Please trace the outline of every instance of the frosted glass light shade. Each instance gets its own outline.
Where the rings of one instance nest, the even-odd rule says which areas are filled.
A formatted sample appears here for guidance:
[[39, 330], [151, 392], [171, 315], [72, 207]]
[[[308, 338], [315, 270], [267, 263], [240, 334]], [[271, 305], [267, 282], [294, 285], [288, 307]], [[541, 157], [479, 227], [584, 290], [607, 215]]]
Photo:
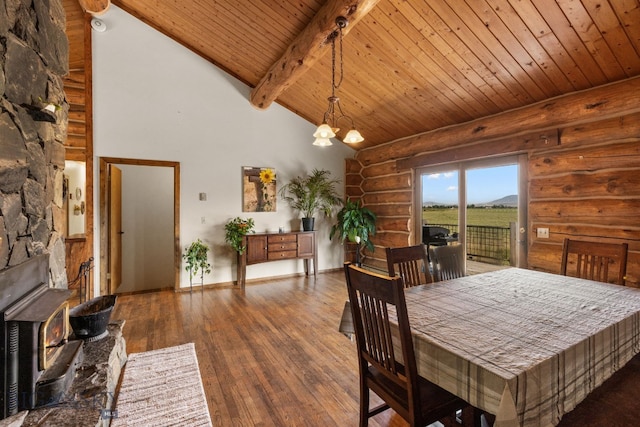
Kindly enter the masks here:
[[329, 138], [323, 138], [317, 137], [315, 141], [314, 140], [313, 145], [318, 146], [331, 146], [332, 144], [332, 143]]
[[315, 138], [319, 138], [326, 139], [335, 137], [335, 133], [329, 125], [325, 123], [322, 123], [317, 129], [313, 135]]
[[364, 139], [360, 133], [355, 129], [351, 129], [346, 135], [343, 141], [343, 142], [348, 143], [355, 143], [362, 142]]

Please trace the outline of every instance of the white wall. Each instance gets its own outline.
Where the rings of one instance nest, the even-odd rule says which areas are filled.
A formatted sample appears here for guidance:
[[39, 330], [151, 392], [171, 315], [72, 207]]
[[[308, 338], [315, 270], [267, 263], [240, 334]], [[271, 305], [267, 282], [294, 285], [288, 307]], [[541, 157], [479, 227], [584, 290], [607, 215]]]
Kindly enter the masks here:
[[[250, 88], [113, 5], [101, 18], [108, 29], [102, 33], [93, 32], [94, 150], [96, 157], [111, 157], [179, 161], [181, 170], [180, 243], [183, 250], [193, 240], [200, 238], [213, 248], [209, 258], [214, 271], [205, 278], [205, 283], [220, 283], [235, 280], [235, 256], [224, 242], [224, 223], [236, 216], [255, 218], [256, 231], [277, 231], [283, 224], [287, 229], [298, 228], [297, 215], [280, 199], [276, 213], [242, 213], [242, 166], [267, 166], [276, 168], [278, 185], [315, 168], [330, 170], [335, 177], [344, 180], [344, 159], [353, 156], [354, 151], [340, 143], [324, 148], [312, 146], [314, 126], [275, 103], [266, 111], [257, 111], [249, 103]], [[341, 267], [343, 258], [341, 245], [327, 238], [331, 223], [319, 217], [316, 221], [319, 239], [319, 270]], [[291, 274], [302, 271], [302, 261], [292, 260], [248, 266], [247, 277], [252, 278]], [[189, 286], [188, 274], [183, 267], [181, 271], [181, 287]], [[99, 213], [98, 189], [96, 185], [94, 212]], [[198, 201], [199, 192], [207, 192], [207, 201]], [[100, 257], [99, 244], [96, 238], [95, 254]]]

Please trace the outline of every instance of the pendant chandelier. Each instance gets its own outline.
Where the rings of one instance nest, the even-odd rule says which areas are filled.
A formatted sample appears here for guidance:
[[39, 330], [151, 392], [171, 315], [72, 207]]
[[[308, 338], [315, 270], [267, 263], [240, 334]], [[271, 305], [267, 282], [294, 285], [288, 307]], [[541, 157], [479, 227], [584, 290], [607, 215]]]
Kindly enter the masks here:
[[[339, 130], [338, 122], [344, 118], [350, 122], [350, 129], [343, 140], [346, 143], [357, 143], [365, 140], [355, 128], [354, 120], [344, 113], [340, 104], [340, 99], [336, 96], [335, 92], [341, 85], [343, 78], [343, 56], [342, 29], [347, 26], [348, 21], [345, 17], [339, 16], [335, 21], [338, 28], [330, 35], [332, 50], [332, 94], [328, 98], [329, 103], [327, 111], [324, 114], [322, 123], [316, 130], [313, 135], [316, 138], [313, 145], [320, 146], [328, 146], [333, 145], [329, 138], [333, 138]], [[340, 59], [340, 77], [336, 85], [336, 39], [339, 39]]]

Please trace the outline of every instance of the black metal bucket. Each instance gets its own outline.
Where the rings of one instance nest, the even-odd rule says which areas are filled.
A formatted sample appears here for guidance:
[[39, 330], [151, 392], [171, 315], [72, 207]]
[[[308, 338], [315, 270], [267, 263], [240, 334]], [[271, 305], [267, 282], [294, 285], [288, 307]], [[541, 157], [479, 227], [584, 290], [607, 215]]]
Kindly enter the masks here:
[[69, 312], [69, 321], [76, 338], [83, 339], [98, 340], [108, 335], [107, 327], [109, 322], [111, 313], [115, 305], [117, 297], [116, 295], [107, 295], [94, 298], [73, 308]]

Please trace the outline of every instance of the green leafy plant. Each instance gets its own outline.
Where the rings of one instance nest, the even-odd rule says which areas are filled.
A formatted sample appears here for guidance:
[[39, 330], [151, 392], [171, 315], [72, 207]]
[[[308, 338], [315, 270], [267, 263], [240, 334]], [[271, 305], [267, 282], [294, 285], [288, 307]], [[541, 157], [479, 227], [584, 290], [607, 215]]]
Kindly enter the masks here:
[[279, 193], [282, 198], [295, 210], [301, 212], [304, 218], [312, 218], [317, 211], [323, 212], [327, 216], [331, 215], [333, 207], [342, 204], [342, 200], [337, 192], [335, 186], [341, 181], [331, 178], [331, 173], [327, 170], [314, 169], [310, 175], [295, 177], [288, 183], [280, 188]]
[[361, 205], [359, 200], [355, 202], [348, 199], [341, 210], [337, 213], [337, 221], [332, 227], [330, 231], [330, 239], [337, 235], [343, 241], [347, 239], [352, 242], [360, 244], [364, 244], [367, 249], [373, 252], [374, 246], [369, 237], [375, 234], [375, 229], [376, 215], [369, 209]]
[[185, 248], [185, 251], [183, 255], [186, 265], [186, 270], [189, 271], [190, 285], [193, 286], [193, 277], [197, 276], [198, 272], [200, 272], [201, 283], [203, 283], [203, 277], [205, 273], [211, 273], [211, 265], [208, 261], [208, 255], [209, 247], [199, 239], [198, 239]]
[[243, 244], [243, 238], [245, 235], [253, 232], [254, 222], [252, 218], [245, 219], [238, 217], [236, 217], [225, 224], [225, 242], [230, 244], [235, 251], [239, 254], [242, 254], [246, 248]]

